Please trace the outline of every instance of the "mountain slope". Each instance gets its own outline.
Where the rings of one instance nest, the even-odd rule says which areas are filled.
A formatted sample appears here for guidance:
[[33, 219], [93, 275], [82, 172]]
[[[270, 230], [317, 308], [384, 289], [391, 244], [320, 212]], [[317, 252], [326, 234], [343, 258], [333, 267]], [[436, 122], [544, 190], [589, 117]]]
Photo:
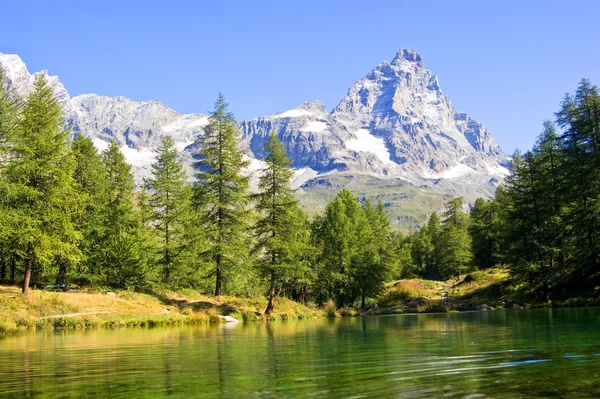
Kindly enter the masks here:
[[[286, 148], [296, 171], [294, 183], [300, 189], [301, 202], [309, 211], [317, 211], [341, 188], [350, 188], [360, 197], [382, 199], [388, 212], [401, 228], [412, 228], [424, 222], [428, 213], [441, 207], [445, 199], [461, 195], [471, 202], [479, 196], [490, 197], [506, 173], [507, 156], [503, 154], [491, 133], [480, 123], [455, 109], [440, 87], [437, 77], [425, 68], [421, 56], [413, 50], [400, 50], [391, 62], [384, 62], [353, 85], [331, 113], [318, 101], [303, 102], [293, 109], [273, 115], [240, 122], [243, 144], [248, 147], [251, 161], [250, 173], [260, 168], [264, 144], [272, 130], [276, 132]], [[106, 97], [90, 94], [71, 98], [59, 79], [44, 71], [31, 75], [18, 55], [0, 54], [0, 64], [7, 72], [10, 86], [23, 96], [31, 90], [33, 80], [40, 73], [47, 77], [65, 109], [66, 123], [72, 127], [74, 134], [83, 134], [92, 138], [99, 149], [105, 148], [110, 140], [116, 140], [131, 166], [138, 182], [148, 176], [160, 142], [164, 136], [172, 136], [181, 152], [181, 159], [192, 174], [192, 153], [195, 149], [194, 141], [207, 123], [207, 116], [202, 114], [182, 115], [157, 101], [138, 102], [122, 97]]]

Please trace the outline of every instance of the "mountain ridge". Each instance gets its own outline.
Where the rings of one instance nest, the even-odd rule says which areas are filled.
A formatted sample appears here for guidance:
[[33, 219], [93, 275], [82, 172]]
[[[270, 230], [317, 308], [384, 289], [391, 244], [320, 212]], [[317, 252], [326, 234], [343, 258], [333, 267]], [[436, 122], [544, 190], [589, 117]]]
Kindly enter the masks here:
[[[462, 195], [471, 203], [477, 196], [490, 197], [498, 184], [508, 172], [506, 168], [508, 159], [484, 125], [454, 108], [449, 98], [441, 89], [437, 76], [425, 68], [422, 56], [413, 49], [400, 49], [391, 62], [384, 61], [350, 87], [347, 93], [330, 112], [323, 103], [315, 100], [302, 102], [290, 110], [239, 122], [243, 145], [248, 147], [253, 166], [249, 172], [259, 169], [265, 142], [270, 132], [275, 131], [286, 148], [296, 172], [295, 185], [301, 189], [301, 197], [319, 189], [331, 191], [343, 186], [339, 181], [372, 183], [378, 181], [389, 190], [395, 191], [390, 181], [407, 181], [413, 187], [441, 194], [439, 198]], [[116, 140], [129, 163], [138, 182], [148, 176], [160, 142], [164, 136], [172, 136], [191, 177], [195, 140], [209, 121], [206, 114], [181, 114], [156, 100], [139, 102], [121, 96], [113, 97], [85, 94], [71, 98], [59, 79], [44, 71], [30, 74], [19, 56], [0, 53], [0, 65], [6, 70], [10, 86], [23, 96], [31, 89], [33, 81], [40, 73], [47, 77], [65, 110], [65, 119], [75, 134], [83, 134], [91, 138], [99, 149], [103, 149], [109, 140]], [[400, 201], [389, 206], [389, 210], [403, 207]], [[384, 195], [375, 189], [372, 196]]]

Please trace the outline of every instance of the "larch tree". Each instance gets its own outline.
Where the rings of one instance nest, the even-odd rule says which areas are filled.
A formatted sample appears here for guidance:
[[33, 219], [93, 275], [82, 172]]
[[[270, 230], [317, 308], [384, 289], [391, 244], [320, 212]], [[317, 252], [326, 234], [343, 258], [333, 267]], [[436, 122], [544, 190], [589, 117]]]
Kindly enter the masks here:
[[82, 260], [79, 265], [78, 274], [80, 281], [103, 283], [97, 266], [102, 263], [104, 255], [101, 250], [107, 226], [104, 218], [107, 205], [107, 173], [102, 155], [98, 152], [91, 139], [79, 134], [71, 144], [76, 163], [74, 175], [76, 189], [79, 193], [81, 204], [80, 211], [76, 219], [77, 229], [81, 232], [82, 236], [80, 247], [82, 254]]
[[463, 198], [457, 198], [449, 201], [446, 205], [446, 209], [439, 237], [439, 244], [440, 252], [439, 267], [440, 277], [445, 280], [452, 277], [456, 277], [461, 273], [466, 271], [470, 268], [472, 259], [471, 244], [471, 240], [468, 229], [468, 215], [462, 211], [463, 202]]
[[353, 302], [359, 293], [359, 289], [356, 284], [357, 270], [363, 254], [363, 248], [359, 237], [368, 235], [369, 226], [360, 204], [352, 193], [346, 189], [342, 189], [332, 201], [328, 203], [323, 217], [316, 226], [315, 232], [318, 237], [318, 244], [321, 249], [320, 261], [322, 265], [319, 271], [319, 279], [323, 290], [336, 299], [337, 307], [342, 307]]
[[392, 235], [390, 223], [381, 201], [375, 206], [368, 200], [361, 206], [368, 226], [359, 229], [359, 236], [356, 244], [362, 248], [361, 259], [357, 266], [356, 280], [361, 296], [361, 307], [365, 308], [365, 302], [367, 297], [376, 297], [381, 293], [384, 287], [384, 283], [392, 277], [394, 264], [394, 257], [391, 237]]
[[147, 182], [151, 192], [149, 201], [153, 211], [152, 217], [153, 225], [158, 234], [159, 242], [159, 255], [158, 262], [162, 270], [162, 281], [167, 284], [171, 282], [173, 274], [179, 274], [182, 270], [186, 252], [185, 229], [190, 216], [190, 210], [192, 193], [191, 187], [187, 182], [187, 176], [182, 164], [177, 160], [178, 152], [171, 137], [165, 137], [158, 150], [157, 160], [152, 165], [152, 178]]
[[248, 186], [250, 178], [242, 173], [249, 163], [245, 158], [245, 150], [240, 147], [241, 138], [233, 115], [230, 111], [223, 95], [219, 94], [213, 110], [209, 116], [209, 123], [204, 129], [204, 134], [197, 139], [199, 150], [198, 157], [194, 200], [197, 211], [201, 213], [203, 229], [206, 235], [208, 249], [204, 252], [214, 267], [211, 273], [215, 278], [215, 296], [221, 295], [225, 278], [228, 273], [233, 273], [246, 261], [249, 245], [247, 236], [250, 220]]
[[269, 301], [264, 313], [267, 317], [274, 308], [277, 284], [283, 285], [288, 278], [292, 276], [295, 268], [301, 260], [304, 249], [308, 246], [309, 238], [307, 225], [295, 197], [295, 191], [291, 187], [291, 180], [293, 176], [293, 171], [290, 167], [291, 163], [283, 146], [278, 139], [276, 133], [271, 133], [265, 145], [265, 167], [260, 170], [258, 193], [252, 196], [256, 204], [255, 208], [258, 213], [258, 219], [254, 227], [254, 233], [256, 241], [254, 249], [259, 255], [259, 272], [269, 280]]
[[[2, 169], [10, 157], [10, 148], [8, 145], [7, 138], [13, 131], [17, 125], [21, 109], [22, 103], [14, 91], [8, 87], [8, 81], [4, 71], [0, 65], [0, 179], [3, 179]], [[8, 209], [5, 208], [5, 204], [0, 198], [0, 281], [6, 281], [14, 284], [16, 268], [16, 259], [11, 243], [11, 237], [9, 233], [8, 218]]]
[[142, 229], [142, 222], [134, 207], [134, 180], [129, 167], [117, 144], [113, 139], [103, 154], [104, 161], [106, 168], [107, 190], [107, 200], [104, 215], [105, 230], [101, 240], [103, 256], [99, 265], [99, 272], [103, 274], [108, 285], [124, 288], [129, 287], [135, 288], [145, 285], [150, 266], [149, 259], [147, 238]]
[[81, 234], [75, 229], [74, 216], [78, 203], [73, 176], [76, 164], [72, 153], [66, 142], [70, 132], [64, 129], [63, 111], [51, 88], [42, 75], [35, 80], [33, 92], [28, 96], [17, 124], [5, 138], [10, 144], [6, 157], [8, 161], [2, 164], [2, 179], [0, 179], [0, 196], [8, 215], [9, 230], [15, 244], [15, 250], [25, 261], [25, 270], [22, 291], [27, 296], [34, 266], [43, 267], [58, 259], [64, 262], [75, 263], [80, 259], [80, 252], [77, 245]]

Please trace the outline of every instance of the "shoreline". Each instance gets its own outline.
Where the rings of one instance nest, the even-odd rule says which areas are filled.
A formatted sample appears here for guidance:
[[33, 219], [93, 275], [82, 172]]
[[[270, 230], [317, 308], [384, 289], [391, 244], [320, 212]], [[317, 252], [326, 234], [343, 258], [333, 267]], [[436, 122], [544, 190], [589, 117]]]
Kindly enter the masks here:
[[[464, 285], [445, 282], [428, 283], [421, 280], [400, 280], [389, 285], [384, 293], [371, 306], [364, 310], [348, 307], [337, 309], [329, 302], [320, 307], [314, 304], [304, 305], [285, 298], [277, 298], [275, 309], [268, 318], [261, 314], [267, 304], [267, 297], [205, 296], [192, 291], [174, 292], [169, 291], [147, 294], [128, 291], [107, 291], [101, 287], [59, 292], [33, 289], [29, 297], [22, 296], [17, 286], [0, 286], [0, 337], [44, 330], [174, 326], [179, 325], [207, 325], [231, 322], [293, 320], [365, 316], [448, 313], [521, 309], [600, 306], [600, 298], [570, 298], [565, 301], [543, 302], [508, 301], [503, 297], [475, 296], [454, 296], [457, 287], [465, 289]], [[498, 284], [497, 280], [490, 280], [489, 287]], [[480, 291], [481, 284], [470, 283]], [[447, 290], [453, 294], [449, 296], [440, 290]]]

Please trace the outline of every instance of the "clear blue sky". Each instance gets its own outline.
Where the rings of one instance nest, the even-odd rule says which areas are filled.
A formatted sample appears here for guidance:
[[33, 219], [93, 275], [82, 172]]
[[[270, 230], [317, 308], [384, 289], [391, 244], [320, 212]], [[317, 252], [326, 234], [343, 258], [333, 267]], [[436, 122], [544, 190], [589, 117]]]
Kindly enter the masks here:
[[543, 120], [552, 117], [565, 93], [574, 91], [580, 79], [585, 76], [600, 85], [600, 61], [598, 21], [600, 1], [349, 1], [162, 1], [1, 1], [0, 52], [20, 54], [32, 72], [44, 69], [59, 77], [72, 95], [95, 93], [111, 96], [121, 95], [137, 100], [157, 99], [182, 113], [209, 111], [218, 92], [223, 91], [238, 119], [247, 119], [289, 109], [306, 100], [320, 100], [331, 110], [346, 93], [349, 87], [384, 60], [391, 60], [399, 48], [413, 48], [422, 54], [427, 68], [438, 75], [442, 89], [448, 94], [456, 107], [482, 122], [492, 131], [505, 151], [530, 148], [541, 129]]

